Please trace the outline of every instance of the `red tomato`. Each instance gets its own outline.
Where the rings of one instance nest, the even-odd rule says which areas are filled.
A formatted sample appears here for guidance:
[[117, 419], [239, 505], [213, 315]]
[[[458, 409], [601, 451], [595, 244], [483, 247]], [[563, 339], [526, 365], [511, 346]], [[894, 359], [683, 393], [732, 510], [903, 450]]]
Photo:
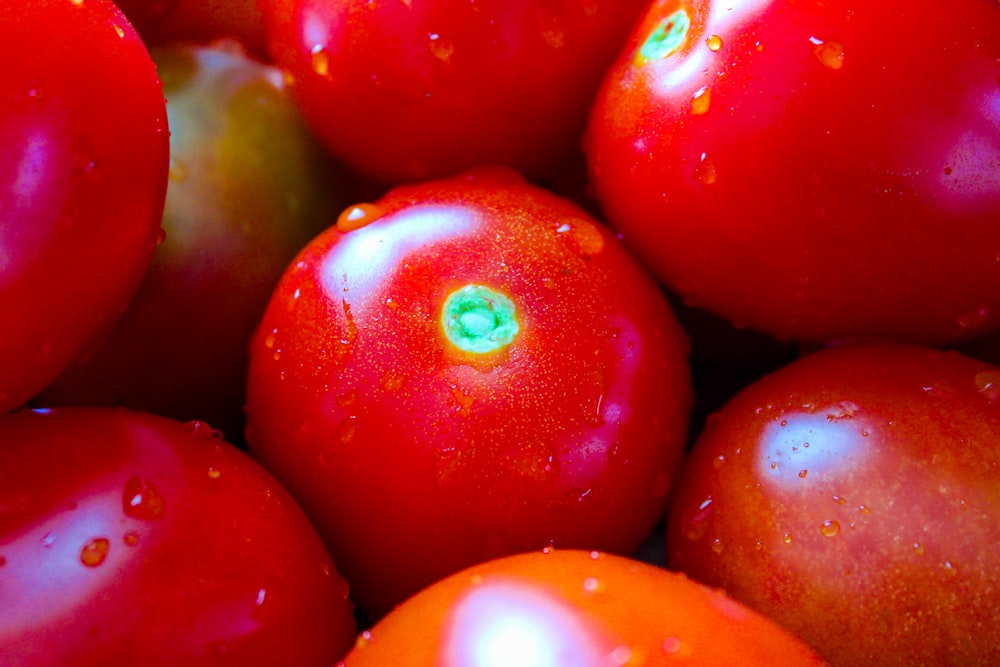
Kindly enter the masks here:
[[667, 542], [669, 565], [718, 587], [788, 627], [837, 665], [1000, 665], [1000, 558], [1000, 384], [1000, 368], [954, 353], [888, 343], [838, 347], [815, 353], [789, 365], [749, 387], [718, 413], [698, 440], [680, 478], [671, 509]]
[[554, 177], [578, 152], [589, 106], [603, 76], [644, 5], [644, 0], [586, 0], [582, 2], [544, 2], [536, 0], [419, 1], [371, 2], [367, 0], [261, 0], [273, 59], [293, 75], [299, 100], [317, 132], [337, 155], [367, 174], [389, 183], [447, 176], [482, 163], [503, 163], [535, 177]]
[[716, 591], [690, 581], [682, 575], [622, 557], [595, 552], [549, 550], [513, 556], [478, 565], [436, 583], [402, 604], [362, 636], [342, 664], [346, 667], [397, 665], [438, 665], [442, 667], [463, 667], [485, 665], [643, 665], [650, 667], [683, 663], [692, 667], [726, 665], [787, 667], [824, 664], [804, 643], [760, 615]]
[[23, 411], [0, 417], [0, 632], [0, 652], [6, 665], [151, 665], [328, 665], [343, 656], [354, 638], [355, 623], [345, 584], [306, 517], [274, 479], [243, 453], [213, 436], [212, 430], [199, 421], [187, 424], [122, 410], [68, 408], [41, 412]]
[[167, 180], [168, 150], [167, 116], [161, 87], [148, 52], [123, 15], [109, 1], [7, 0], [0, 5], [0, 147], [0, 309], [3, 333], [0, 337], [0, 412], [17, 407], [44, 387], [112, 325], [136, 289], [151, 260], [159, 233]]
[[249, 449], [292, 491], [315, 523], [351, 585], [355, 602], [376, 615], [438, 578], [481, 560], [550, 544], [628, 552], [640, 545], [662, 512], [685, 441], [691, 401], [686, 340], [656, 285], [608, 232], [576, 205], [529, 184], [509, 170], [478, 170], [456, 178], [396, 189], [375, 204], [354, 207], [303, 251], [278, 286], [251, 347], [247, 405]]
[[255, 62], [229, 41], [202, 47], [179, 45], [152, 49], [169, 101], [171, 168], [163, 225], [166, 236], [138, 293], [100, 350], [59, 378], [34, 404], [41, 405], [125, 405], [186, 421], [199, 418], [222, 430], [231, 442], [242, 441], [247, 343], [283, 270], [298, 251], [336, 215], [345, 203], [337, 172], [301, 118], [277, 69]]
[[1000, 327], [1000, 38], [1000, 8], [995, 1], [961, 0], [951, 3], [904, 0], [864, 3], [845, 0], [822, 2], [659, 0], [653, 3], [606, 80], [593, 111], [587, 139], [590, 167], [598, 197], [609, 220], [665, 283], [691, 303], [738, 323], [780, 336], [820, 341], [872, 336], [941, 344]]

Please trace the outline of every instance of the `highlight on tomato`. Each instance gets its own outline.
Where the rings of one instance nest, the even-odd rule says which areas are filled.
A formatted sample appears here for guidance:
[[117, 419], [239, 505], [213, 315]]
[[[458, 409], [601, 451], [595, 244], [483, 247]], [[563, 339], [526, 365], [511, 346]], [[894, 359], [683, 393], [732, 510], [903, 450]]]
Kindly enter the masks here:
[[548, 545], [630, 553], [641, 544], [661, 516], [685, 445], [692, 398], [685, 336], [657, 285], [609, 231], [576, 205], [529, 183], [508, 168], [480, 168], [453, 178], [396, 188], [376, 202], [349, 207], [335, 225], [308, 244], [288, 269], [273, 296], [251, 346], [247, 406], [249, 451], [283, 482], [310, 516], [351, 585], [354, 602], [376, 617], [432, 581], [478, 561]]

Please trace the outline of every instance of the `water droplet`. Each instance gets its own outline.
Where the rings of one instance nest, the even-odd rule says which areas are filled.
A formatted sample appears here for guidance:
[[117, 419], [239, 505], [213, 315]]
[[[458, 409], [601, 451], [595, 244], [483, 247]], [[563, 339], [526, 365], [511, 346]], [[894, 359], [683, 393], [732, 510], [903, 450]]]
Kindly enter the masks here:
[[117, 35], [120, 39], [124, 39], [125, 35], [125, 31], [123, 27], [117, 24], [113, 24], [113, 27]]
[[255, 601], [255, 606], [260, 606], [264, 603], [266, 596], [266, 589], [261, 588], [257, 591], [257, 595]]
[[703, 538], [708, 528], [708, 520], [714, 510], [713, 501], [711, 498], [707, 498], [698, 505], [692, 516], [682, 523], [682, 531], [686, 538], [692, 541], [697, 541]]
[[137, 546], [140, 540], [140, 537], [138, 533], [134, 531], [127, 531], [123, 536], [123, 541], [126, 546], [132, 547]]
[[583, 582], [583, 588], [585, 592], [592, 594], [603, 592], [606, 588], [606, 584], [597, 578], [595, 577], [587, 577]]
[[378, 219], [384, 215], [384, 210], [380, 207], [376, 205], [368, 203], [361, 203], [350, 206], [339, 214], [336, 224], [337, 229], [342, 233], [346, 233], [363, 227]]
[[847, 503], [846, 499], [838, 495], [835, 495], [831, 497], [835, 503], [839, 505], [843, 505]]
[[840, 524], [834, 520], [827, 520], [822, 523], [820, 529], [821, 534], [826, 537], [834, 537], [840, 533]]
[[987, 306], [980, 306], [980, 307], [972, 309], [964, 313], [959, 317], [958, 322], [959, 326], [967, 330], [975, 330], [982, 327], [986, 324], [989, 313]]
[[950, 561], [945, 561], [942, 565], [942, 567], [948, 575], [953, 576], [957, 575], [958, 571], [956, 566]]
[[718, 35], [712, 34], [714, 35], [709, 35], [706, 39], [706, 44], [709, 49], [714, 52], [718, 52], [722, 48], [723, 42], [722, 38]]
[[681, 640], [677, 637], [669, 637], [664, 639], [661, 645], [661, 649], [665, 654], [672, 655], [678, 654], [681, 650], [683, 646]]
[[784, 533], [782, 536], [782, 541], [786, 544], [791, 544], [792, 540], [792, 536], [791, 533]]
[[724, 545], [721, 538], [715, 538], [712, 542], [710, 546], [711, 551], [716, 554], [721, 554], [724, 550]]
[[311, 66], [314, 72], [319, 76], [326, 77], [330, 75], [330, 57], [328, 52], [324, 46], [320, 44], [316, 44], [311, 49]]
[[923, 544], [915, 543], [912, 545], [915, 555], [922, 556], [925, 554], [926, 550]]
[[1000, 369], [987, 369], [977, 373], [974, 378], [974, 383], [978, 391], [986, 397], [990, 403], [1000, 400]]
[[223, 433], [218, 429], [214, 429], [207, 422], [200, 420], [194, 420], [185, 423], [192, 436], [210, 438], [217, 440], [223, 440]]
[[713, 459], [713, 467], [717, 470], [723, 468], [727, 462], [725, 455], [720, 454]]
[[572, 218], [562, 220], [555, 230], [567, 242], [574, 253], [584, 257], [591, 257], [600, 253], [604, 248], [604, 238], [597, 227], [588, 220], [581, 218]]
[[273, 349], [277, 339], [278, 329], [274, 328], [271, 332], [268, 333], [264, 340], [264, 344], [267, 349]]
[[598, 560], [600, 557], [600, 552], [596, 550], [592, 550], [589, 555], [592, 560]]
[[825, 66], [831, 69], [838, 70], [842, 68], [844, 63], [844, 47], [841, 43], [833, 41], [825, 41], [815, 37], [810, 37], [809, 40], [813, 47], [813, 52], [817, 59]]
[[142, 479], [137, 476], [131, 476], [125, 483], [122, 501], [124, 513], [128, 516], [142, 520], [155, 520], [162, 519], [165, 514], [165, 500], [149, 480]]
[[221, 478], [221, 472], [219, 469], [210, 466], [207, 470], [207, 476], [211, 479], [215, 480]]
[[94, 538], [86, 543], [81, 550], [79, 559], [82, 564], [88, 567], [95, 567], [101, 565], [105, 560], [109, 552], [110, 546], [110, 541], [106, 538]]
[[807, 477], [808, 473], [808, 469], [803, 469], [798, 472], [798, 477], [803, 479]]
[[693, 94], [691, 102], [691, 113], [694, 115], [703, 115], [709, 110], [711, 102], [711, 88], [705, 85]]
[[710, 185], [717, 182], [717, 172], [713, 162], [706, 153], [702, 153], [696, 166], [694, 174], [696, 179], [700, 182], [706, 185]]
[[442, 62], [449, 62], [454, 52], [454, 45], [452, 41], [441, 37], [439, 34], [433, 33], [428, 35], [429, 41], [429, 50], [433, 56]]
[[863, 504], [858, 506], [858, 508], [861, 513], [866, 515], [871, 513], [871, 508], [868, 506]]

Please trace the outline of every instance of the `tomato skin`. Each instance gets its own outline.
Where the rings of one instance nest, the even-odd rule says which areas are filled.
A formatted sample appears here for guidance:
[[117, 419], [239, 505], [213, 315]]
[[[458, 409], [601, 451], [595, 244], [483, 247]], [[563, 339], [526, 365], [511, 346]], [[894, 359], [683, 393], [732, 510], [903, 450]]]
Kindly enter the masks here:
[[346, 203], [339, 170], [306, 127], [278, 70], [255, 61], [228, 39], [205, 47], [180, 44], [151, 49], [169, 101], [171, 162], [170, 177], [162, 225], [166, 235], [138, 292], [101, 348], [60, 376], [32, 405], [124, 405], [185, 421], [199, 419], [222, 431], [230, 442], [242, 444], [247, 344], [274, 287], [289, 261]]
[[373, 665], [439, 665], [443, 667], [488, 664], [630, 665], [667, 665], [682, 659], [686, 665], [824, 665], [805, 644], [763, 617], [717, 592], [675, 573], [623, 557], [603, 553], [557, 549], [520, 554], [477, 565], [433, 584], [402, 604], [362, 636], [342, 664], [346, 667]]
[[[939, 344], [970, 338], [1000, 326], [1000, 86], [1000, 10], [995, 3], [971, 0], [948, 4], [897, 0], [872, 4], [840, 0], [822, 3], [659, 0], [653, 3], [609, 75], [593, 109], [586, 142], [596, 192], [610, 222], [666, 285], [692, 304], [772, 335], [820, 342], [870, 337]], [[662, 19], [684, 8], [691, 27], [672, 55], [644, 59], [641, 46]]]
[[717, 586], [797, 633], [835, 665], [991, 665], [1000, 660], [1000, 630], [994, 621], [1000, 614], [1000, 561], [995, 546], [1000, 530], [1000, 368], [952, 352], [888, 343], [836, 347], [812, 354], [758, 381], [727, 404], [699, 437], [679, 479], [668, 520], [668, 564], [701, 581]]
[[[577, 206], [531, 185], [509, 170], [482, 169], [451, 179], [398, 188], [365, 209], [377, 220], [346, 234], [333, 227], [306, 247], [280, 282], [251, 346], [247, 405], [249, 450], [290, 489], [309, 514], [352, 586], [353, 601], [376, 616], [433, 580], [480, 560], [550, 544], [630, 552], [640, 544], [660, 515], [685, 443], [691, 398], [686, 339], [654, 282], [604, 229]], [[470, 284], [494, 289], [514, 302], [520, 330], [506, 347], [490, 353], [466, 353], [447, 341], [440, 317], [448, 298]]]
[[199, 422], [185, 424], [142, 413], [100, 408], [64, 408], [41, 412], [20, 411], [0, 418], [0, 586], [0, 643], [5, 663], [23, 665], [328, 665], [342, 656], [354, 638], [355, 624], [345, 582], [340, 578], [318, 536], [288, 494], [261, 467]]
[[0, 217], [0, 307], [4, 324], [0, 344], [0, 412], [19, 406], [45, 386], [112, 325], [130, 299], [151, 260], [158, 237], [167, 181], [168, 153], [167, 120], [161, 86], [146, 49], [124, 17], [110, 2], [99, 1], [76, 4], [62, 0], [6, 1], [0, 9], [0, 59], [5, 63], [0, 85]]
[[276, 63], [291, 72], [304, 113], [333, 152], [366, 175], [389, 184], [448, 176], [480, 164], [504, 163], [536, 179], [558, 176], [565, 163], [577, 156], [589, 106], [604, 74], [645, 3], [640, 0], [590, 0], [580, 3], [527, 0], [479, 0], [473, 3], [438, 1], [372, 3], [365, 0], [261, 0], [271, 53]]

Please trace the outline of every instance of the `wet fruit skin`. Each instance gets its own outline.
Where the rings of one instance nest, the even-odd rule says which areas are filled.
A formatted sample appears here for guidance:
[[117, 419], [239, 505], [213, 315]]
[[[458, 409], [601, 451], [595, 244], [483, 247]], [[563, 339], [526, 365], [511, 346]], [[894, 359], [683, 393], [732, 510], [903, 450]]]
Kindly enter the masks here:
[[835, 665], [996, 665], [1000, 659], [1000, 557], [996, 548], [1000, 530], [1000, 368], [948, 351], [888, 343], [835, 347], [812, 354], [777, 371], [748, 387], [716, 414], [699, 437], [679, 479], [668, 522], [668, 565], [724, 590], [798, 634]]
[[664, 283], [690, 303], [739, 324], [781, 337], [821, 342], [872, 337], [941, 345], [976, 336], [1000, 326], [1000, 44], [1000, 7], [993, 1], [967, 0], [950, 3], [902, 0], [869, 3], [841, 0], [819, 3], [777, 1], [657, 0], [651, 6], [609, 74], [593, 108], [586, 145], [595, 191], [609, 222]]
[[[629, 553], [639, 546], [661, 514], [685, 443], [691, 400], [686, 338], [657, 287], [609, 232], [573, 204], [530, 185], [507, 169], [480, 169], [450, 179], [397, 188], [376, 203], [349, 209], [340, 222], [306, 247], [282, 278], [252, 343], [247, 402], [249, 451], [281, 480], [308, 512], [351, 585], [354, 602], [376, 616], [436, 579], [478, 561], [550, 544]], [[339, 231], [373, 219], [354, 231]]]
[[444, 177], [481, 164], [503, 163], [536, 179], [554, 179], [578, 153], [589, 105], [606, 70], [645, 3], [640, 0], [557, 2], [533, 0], [478, 0], [474, 3], [439, 0], [372, 2], [365, 0], [260, 0], [273, 60], [291, 73], [299, 101], [317, 133], [336, 155], [368, 176], [388, 184]]
[[101, 408], [59, 408], [48, 411], [21, 411], [0, 417], [0, 628], [4, 664], [40, 666], [175, 665], [329, 665], [341, 658], [354, 639], [355, 623], [345, 584], [311, 525], [294, 502], [266, 471], [202, 422], [184, 424], [148, 414]]
[[11, 0], [0, 3], [0, 62], [5, 63], [0, 82], [0, 275], [0, 413], [19, 406], [43, 388], [109, 330], [130, 299], [150, 263], [159, 234], [167, 181], [169, 147], [165, 103], [155, 67], [138, 36], [112, 2], [73, 3], [66, 0]]
[[346, 667], [373, 665], [440, 665], [444, 667], [492, 664], [525, 665], [673, 665], [710, 666], [728, 664], [746, 667], [773, 665], [791, 666], [824, 664], [805, 644], [767, 619], [716, 591], [652, 565], [605, 553], [556, 549], [512, 556], [477, 565], [434, 584], [400, 605], [360, 637], [342, 665]]

